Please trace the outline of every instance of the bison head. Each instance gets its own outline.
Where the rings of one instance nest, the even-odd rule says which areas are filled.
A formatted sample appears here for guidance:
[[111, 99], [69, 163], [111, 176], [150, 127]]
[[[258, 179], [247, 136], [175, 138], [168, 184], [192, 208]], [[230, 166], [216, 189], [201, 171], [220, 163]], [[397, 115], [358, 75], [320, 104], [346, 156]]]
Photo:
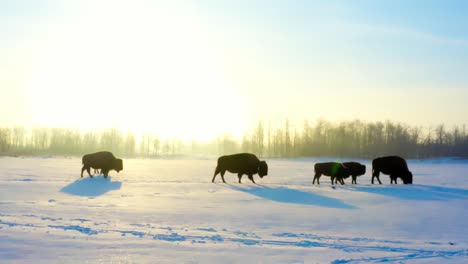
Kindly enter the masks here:
[[364, 175], [366, 172], [366, 166], [364, 165], [360, 165], [358, 171], [356, 171], [360, 174], [358, 175]]
[[259, 176], [262, 178], [268, 174], [268, 166], [266, 162], [265, 161], [261, 161], [260, 163], [259, 161], [258, 172]]
[[122, 170], [123, 170], [123, 163], [122, 159], [115, 159], [114, 164], [114, 169], [118, 172]]
[[413, 182], [413, 177], [412, 172], [408, 171], [406, 171], [408, 172], [404, 174], [402, 178], [404, 184], [412, 184]]

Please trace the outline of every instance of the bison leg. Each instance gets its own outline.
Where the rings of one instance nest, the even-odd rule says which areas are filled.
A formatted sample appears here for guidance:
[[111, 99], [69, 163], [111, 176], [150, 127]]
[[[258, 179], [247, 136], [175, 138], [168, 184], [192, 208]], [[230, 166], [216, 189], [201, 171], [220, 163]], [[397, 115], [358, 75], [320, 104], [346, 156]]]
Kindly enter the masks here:
[[322, 174], [316, 173], [313, 180], [312, 184], [315, 184], [315, 180], [317, 180], [317, 184], [319, 184], [319, 179], [321, 175]]
[[256, 184], [253, 178], [253, 175], [249, 174], [248, 177], [254, 184]]
[[352, 175], [352, 184], [357, 184], [356, 180], [357, 178], [357, 176], [356, 175]]
[[92, 179], [93, 177], [90, 172], [90, 167], [87, 167], [86, 170], [88, 174]]
[[333, 186], [334, 182], [336, 184], [338, 184], [338, 182], [343, 185], [344, 183], [343, 179], [339, 177], [335, 176], [331, 176], [331, 182]]
[[238, 183], [241, 183], [241, 179], [243, 175], [242, 173], [238, 173]]
[[224, 177], [225, 171], [222, 171], [221, 174], [220, 173], [223, 183], [226, 183]]
[[335, 177], [334, 183], [337, 184], [338, 184], [338, 182], [342, 185], [344, 185], [344, 181], [343, 178], [337, 177]]
[[374, 177], [376, 177], [380, 185], [381, 184], [382, 184], [379, 178], [380, 171], [376, 170], [378, 171], [373, 171], [372, 179], [371, 180], [371, 184], [374, 184]]
[[215, 170], [214, 175], [212, 179], [212, 184], [214, 182], [217, 175], [220, 171], [218, 165]]
[[83, 173], [86, 169], [86, 165], [85, 167], [84, 165], [81, 171], [81, 178], [83, 178]]
[[108, 177], [109, 170], [105, 169], [101, 169], [101, 173], [105, 176], [103, 177], [106, 178]]

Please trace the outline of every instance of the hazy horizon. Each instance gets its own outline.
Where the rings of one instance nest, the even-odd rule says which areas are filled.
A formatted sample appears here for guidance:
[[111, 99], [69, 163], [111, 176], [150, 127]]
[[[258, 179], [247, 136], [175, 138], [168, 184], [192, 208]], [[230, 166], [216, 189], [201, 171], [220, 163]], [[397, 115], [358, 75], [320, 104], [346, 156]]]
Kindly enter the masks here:
[[0, 126], [36, 126], [90, 129], [116, 128], [125, 131], [157, 131], [159, 135], [208, 140], [225, 133], [238, 136], [255, 127], [259, 120], [280, 128], [287, 118], [294, 125], [302, 126], [304, 120], [315, 121], [321, 118], [332, 122], [349, 121], [355, 119], [372, 122], [390, 120], [415, 126], [454, 125], [468, 124], [468, 75], [464, 73], [468, 67], [468, 3], [462, 1], [191, 1], [0, 1]]

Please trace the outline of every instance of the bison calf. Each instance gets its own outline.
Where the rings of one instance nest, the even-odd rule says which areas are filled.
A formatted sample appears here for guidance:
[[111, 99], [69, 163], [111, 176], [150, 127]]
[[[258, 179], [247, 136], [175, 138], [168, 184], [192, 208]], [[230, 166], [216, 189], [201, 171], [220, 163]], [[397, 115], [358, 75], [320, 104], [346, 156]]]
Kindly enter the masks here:
[[212, 180], [213, 183], [218, 173], [220, 173], [223, 182], [226, 183], [224, 177], [225, 172], [228, 171], [232, 173], [237, 173], [238, 177], [238, 182], [241, 183], [241, 179], [244, 174], [246, 174], [250, 180], [254, 183], [253, 175], [258, 173], [261, 179], [268, 174], [268, 167], [266, 161], [260, 161], [254, 154], [246, 153], [239, 153], [241, 154], [228, 155], [219, 157], [217, 162], [217, 166], [215, 170]]
[[343, 178], [349, 177], [350, 173], [350, 170], [342, 164], [337, 162], [326, 162], [324, 163], [316, 163], [314, 166], [315, 171], [315, 175], [312, 184], [315, 184], [315, 180], [317, 180], [317, 184], [319, 184], [319, 179], [322, 174], [331, 177], [331, 182], [333, 186], [335, 179], [338, 181], [339, 180], [341, 184], [344, 184]]
[[123, 169], [123, 163], [122, 159], [118, 159], [114, 157], [114, 155], [110, 152], [104, 151], [98, 152], [84, 155], [82, 158], [83, 167], [81, 171], [81, 177], [83, 177], [83, 173], [86, 169], [90, 177], [94, 177], [90, 173], [90, 168], [98, 170], [103, 174], [106, 179], [110, 170], [114, 170], [118, 172]]
[[371, 183], [374, 184], [374, 177], [376, 177], [379, 183], [382, 184], [379, 178], [380, 172], [389, 175], [391, 180], [392, 185], [394, 181], [396, 185], [398, 177], [402, 179], [404, 184], [412, 184], [413, 179], [413, 175], [409, 170], [406, 161], [402, 158], [398, 156], [385, 156], [387, 157], [382, 157], [374, 159], [372, 163], [372, 178]]

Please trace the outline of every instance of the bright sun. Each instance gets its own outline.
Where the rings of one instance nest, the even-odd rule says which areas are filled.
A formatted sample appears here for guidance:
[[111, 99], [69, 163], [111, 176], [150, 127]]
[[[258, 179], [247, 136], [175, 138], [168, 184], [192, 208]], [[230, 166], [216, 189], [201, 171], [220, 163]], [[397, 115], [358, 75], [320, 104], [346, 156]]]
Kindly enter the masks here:
[[226, 132], [239, 137], [246, 127], [247, 104], [240, 93], [224, 75], [217, 56], [217, 48], [210, 41], [210, 34], [189, 17], [166, 15], [163, 9], [157, 15], [142, 8], [135, 10], [128, 10], [122, 7], [108, 12], [88, 11], [86, 17], [80, 17], [67, 24], [48, 26], [41, 46], [37, 47], [41, 54], [37, 60], [36, 69], [26, 87], [32, 117], [36, 125], [75, 127], [89, 129], [112, 127], [137, 132], [150, 132], [157, 133], [163, 137], [176, 137], [187, 139], [207, 140]]

